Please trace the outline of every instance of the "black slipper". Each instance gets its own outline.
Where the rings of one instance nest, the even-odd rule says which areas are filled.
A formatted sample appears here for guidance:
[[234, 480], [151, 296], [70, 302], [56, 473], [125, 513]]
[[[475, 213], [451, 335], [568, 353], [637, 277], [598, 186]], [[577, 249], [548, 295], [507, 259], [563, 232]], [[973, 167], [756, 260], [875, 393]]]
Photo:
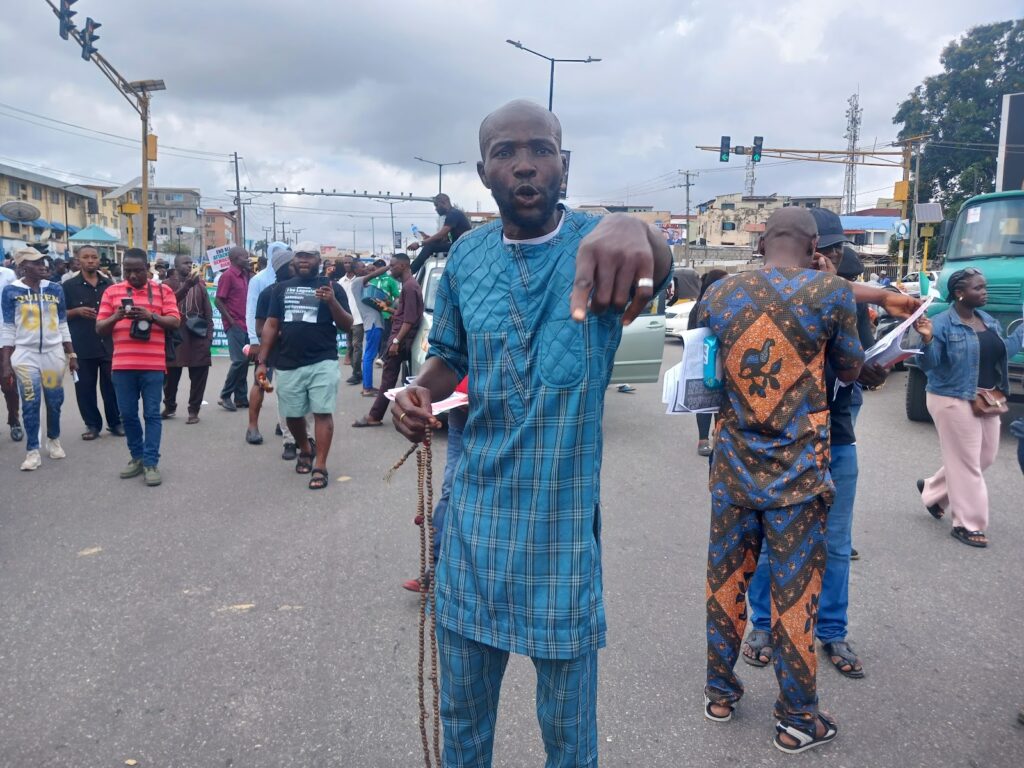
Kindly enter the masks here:
[[983, 531], [968, 531], [964, 526], [954, 526], [951, 531], [951, 536], [969, 546], [977, 548], [987, 548], [988, 542]]
[[[944, 511], [940, 505], [930, 505], [925, 507], [930, 515], [937, 520], [941, 519], [944, 515]], [[918, 479], [916, 482], [919, 494], [923, 494], [924, 490], [925, 482], [923, 479]]]
[[839, 673], [848, 678], [855, 679], [861, 679], [865, 677], [864, 670], [855, 668], [861, 662], [850, 645], [844, 639], [820, 644], [831, 663]]

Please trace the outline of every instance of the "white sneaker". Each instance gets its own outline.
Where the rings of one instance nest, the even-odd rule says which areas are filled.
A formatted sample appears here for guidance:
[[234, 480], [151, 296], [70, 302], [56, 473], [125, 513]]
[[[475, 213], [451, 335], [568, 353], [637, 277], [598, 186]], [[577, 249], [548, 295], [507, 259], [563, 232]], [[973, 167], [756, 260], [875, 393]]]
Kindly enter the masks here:
[[51, 439], [47, 438], [47, 450], [51, 459], [62, 459], [66, 458], [66, 454], [61, 444], [59, 439]]
[[32, 450], [27, 452], [26, 457], [20, 468], [23, 471], [30, 471], [38, 469], [41, 465], [41, 458], [38, 450]]

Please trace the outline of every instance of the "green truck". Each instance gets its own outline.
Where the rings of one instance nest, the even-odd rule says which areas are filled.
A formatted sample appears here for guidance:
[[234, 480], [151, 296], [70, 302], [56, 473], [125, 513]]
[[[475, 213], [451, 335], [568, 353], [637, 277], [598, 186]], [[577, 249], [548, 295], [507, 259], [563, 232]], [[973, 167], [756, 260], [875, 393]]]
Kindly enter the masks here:
[[[945, 264], [939, 276], [937, 288], [942, 298], [934, 301], [928, 311], [930, 316], [948, 309], [946, 286], [950, 275], [959, 270], [971, 267], [980, 269], [988, 283], [988, 302], [983, 309], [1000, 321], [1005, 332], [1010, 333], [1021, 323], [1024, 304], [1024, 190], [979, 195], [970, 199], [963, 205], [950, 233], [939, 246], [945, 248]], [[926, 376], [910, 358], [907, 363], [906, 415], [911, 421], [931, 421], [926, 405]], [[1011, 388], [1010, 399], [1024, 403], [1024, 351], [1009, 360]]]

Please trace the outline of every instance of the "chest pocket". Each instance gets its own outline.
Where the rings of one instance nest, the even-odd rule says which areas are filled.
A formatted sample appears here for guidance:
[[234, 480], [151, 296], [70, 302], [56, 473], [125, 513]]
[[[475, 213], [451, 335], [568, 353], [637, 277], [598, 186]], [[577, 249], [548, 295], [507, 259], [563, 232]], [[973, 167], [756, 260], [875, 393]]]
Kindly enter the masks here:
[[539, 347], [537, 354], [541, 381], [546, 385], [553, 388], [563, 388], [577, 385], [582, 380], [584, 372], [584, 335], [586, 324], [568, 320], [557, 320], [544, 323], [539, 336]]
[[509, 353], [507, 333], [503, 331], [479, 331], [467, 333], [470, 363], [469, 387], [474, 395], [473, 400], [480, 404], [487, 420], [517, 423], [522, 420], [525, 409], [525, 383]]

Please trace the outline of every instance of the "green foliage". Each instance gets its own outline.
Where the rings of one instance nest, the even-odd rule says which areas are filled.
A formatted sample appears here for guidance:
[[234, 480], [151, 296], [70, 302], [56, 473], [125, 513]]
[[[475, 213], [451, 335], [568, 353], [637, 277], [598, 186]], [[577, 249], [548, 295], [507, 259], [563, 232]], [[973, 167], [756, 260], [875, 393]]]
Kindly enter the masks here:
[[947, 216], [955, 216], [964, 201], [974, 195], [994, 190], [1001, 104], [1003, 94], [1024, 91], [1024, 19], [973, 27], [962, 37], [949, 43], [941, 55], [944, 72], [925, 79], [898, 108], [893, 123], [900, 126], [899, 139], [928, 134], [921, 157], [920, 199], [940, 201]]

